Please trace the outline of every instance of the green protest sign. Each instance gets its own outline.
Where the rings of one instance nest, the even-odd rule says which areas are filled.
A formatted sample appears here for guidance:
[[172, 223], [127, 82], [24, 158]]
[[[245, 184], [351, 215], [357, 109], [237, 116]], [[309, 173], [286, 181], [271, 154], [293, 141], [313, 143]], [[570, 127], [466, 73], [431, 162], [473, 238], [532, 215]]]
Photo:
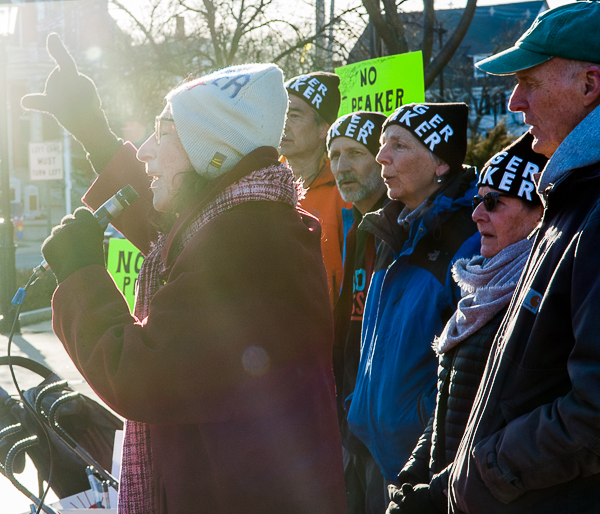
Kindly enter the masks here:
[[108, 248], [107, 269], [118, 287], [124, 295], [131, 310], [133, 311], [135, 296], [135, 286], [138, 274], [141, 268], [144, 258], [141, 252], [130, 242], [126, 239], [110, 238]]
[[361, 110], [381, 112], [388, 115], [402, 105], [409, 103], [421, 103], [425, 101], [422, 53], [419, 51], [368, 60], [334, 69], [336, 74], [340, 77], [341, 104], [338, 116]]

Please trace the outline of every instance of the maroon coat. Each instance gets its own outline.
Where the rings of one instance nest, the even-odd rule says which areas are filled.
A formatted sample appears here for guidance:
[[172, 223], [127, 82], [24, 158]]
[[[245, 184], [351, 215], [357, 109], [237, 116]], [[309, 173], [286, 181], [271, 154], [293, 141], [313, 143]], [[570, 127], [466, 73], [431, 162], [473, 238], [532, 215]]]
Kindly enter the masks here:
[[[344, 513], [345, 503], [340, 439], [336, 421], [333, 379], [331, 370], [332, 324], [325, 273], [320, 252], [319, 222], [278, 201], [245, 202], [217, 216], [193, 235], [175, 261], [165, 284], [152, 298], [147, 319], [135, 320], [107, 271], [101, 266], [84, 267], [60, 283], [53, 300], [54, 328], [74, 362], [100, 397], [114, 410], [127, 418], [149, 424], [155, 482], [161, 514], [219, 513]], [[86, 196], [86, 202], [95, 207], [129, 182], [142, 194], [140, 200], [119, 218], [121, 230], [145, 253], [155, 232], [147, 224], [151, 196], [142, 164], [136, 161], [133, 147], [126, 145], [113, 159]], [[253, 166], [277, 164], [275, 150], [254, 155]]]

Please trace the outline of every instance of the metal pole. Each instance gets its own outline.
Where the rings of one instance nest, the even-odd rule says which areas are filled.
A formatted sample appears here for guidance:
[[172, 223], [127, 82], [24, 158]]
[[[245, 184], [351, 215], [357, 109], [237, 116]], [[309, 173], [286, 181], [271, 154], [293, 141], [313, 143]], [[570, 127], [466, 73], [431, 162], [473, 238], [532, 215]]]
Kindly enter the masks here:
[[72, 180], [71, 175], [72, 169], [71, 146], [71, 136], [67, 131], [63, 129], [63, 155], [64, 163], [65, 199], [65, 205], [66, 215], [71, 214], [72, 210], [71, 200], [72, 188]]
[[335, 0], [331, 0], [330, 9], [329, 24], [330, 22], [328, 38], [329, 36], [328, 49], [330, 64], [330, 68], [333, 72], [334, 65], [333, 67], [333, 56], [334, 34], [334, 30], [335, 8]]
[[53, 228], [52, 217], [52, 209], [51, 186], [51, 180], [45, 180], [45, 186], [46, 206], [47, 228], [47, 232], [49, 236]]
[[315, 42], [316, 49], [315, 50], [315, 69], [323, 69], [324, 42], [325, 38], [323, 31], [325, 24], [325, 13], [324, 0], [316, 0], [315, 6], [316, 10], [316, 18], [315, 29], [317, 36]]
[[11, 217], [11, 207], [10, 174], [8, 154], [8, 133], [7, 129], [9, 120], [7, 118], [7, 57], [4, 39], [0, 35], [0, 221], [0, 312], [2, 316], [0, 320], [0, 333], [9, 334], [12, 326], [15, 309], [11, 302], [16, 290], [16, 246], [14, 242], [14, 229]]
[[327, 45], [327, 52], [329, 55], [329, 62], [331, 71], [333, 71], [333, 28], [335, 17], [335, 0], [331, 0], [331, 5], [329, 9], [329, 42]]

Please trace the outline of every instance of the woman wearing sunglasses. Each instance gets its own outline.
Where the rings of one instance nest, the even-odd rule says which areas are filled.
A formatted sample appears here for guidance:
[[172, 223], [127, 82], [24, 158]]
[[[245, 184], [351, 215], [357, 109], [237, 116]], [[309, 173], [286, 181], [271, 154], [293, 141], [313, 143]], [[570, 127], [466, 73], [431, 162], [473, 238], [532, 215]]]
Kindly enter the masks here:
[[408, 462], [398, 477], [401, 489], [390, 486], [391, 501], [387, 514], [423, 514], [447, 512], [447, 492], [449, 470], [461, 441], [495, 335], [502, 320], [531, 249], [532, 242], [528, 237], [541, 221], [542, 205], [533, 181], [534, 174], [542, 171], [548, 158], [532, 151], [533, 136], [527, 133], [488, 161], [479, 176], [478, 193], [473, 199], [473, 218], [481, 235], [481, 254], [470, 259], [460, 259], [453, 265], [453, 276], [461, 289], [462, 297], [455, 312], [446, 325], [440, 337], [435, 339], [434, 348], [439, 357], [438, 389], [436, 410]]

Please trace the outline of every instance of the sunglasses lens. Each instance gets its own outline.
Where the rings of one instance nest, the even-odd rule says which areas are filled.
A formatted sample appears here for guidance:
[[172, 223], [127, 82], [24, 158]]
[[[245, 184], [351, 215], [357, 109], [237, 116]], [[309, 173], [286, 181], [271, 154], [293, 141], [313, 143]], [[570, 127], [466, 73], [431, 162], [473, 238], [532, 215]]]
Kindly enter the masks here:
[[483, 200], [485, 209], [489, 212], [492, 212], [495, 208], [497, 204], [497, 194], [491, 192], [484, 195], [484, 196]]
[[483, 202], [485, 210], [488, 212], [492, 212], [495, 208], [497, 204], [497, 200], [499, 193], [489, 192], [482, 197], [476, 194], [473, 198], [472, 203], [473, 210], [475, 210], [479, 204]]

